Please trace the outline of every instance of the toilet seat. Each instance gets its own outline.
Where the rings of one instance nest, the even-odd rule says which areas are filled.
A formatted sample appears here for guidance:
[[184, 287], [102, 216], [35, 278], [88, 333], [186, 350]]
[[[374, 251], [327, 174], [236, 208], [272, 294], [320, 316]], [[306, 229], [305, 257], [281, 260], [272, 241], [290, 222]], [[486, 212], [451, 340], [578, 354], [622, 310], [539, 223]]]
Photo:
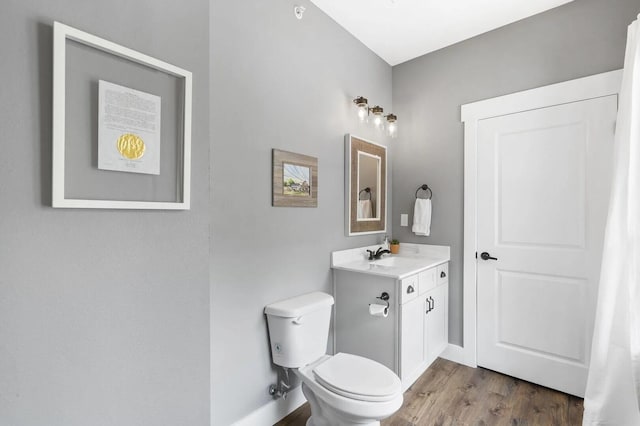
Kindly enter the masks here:
[[345, 397], [363, 401], [380, 402], [389, 401], [401, 394], [401, 382], [397, 375], [387, 367], [373, 360], [355, 355], [343, 353], [339, 353], [312, 369], [318, 383], [329, 390]]

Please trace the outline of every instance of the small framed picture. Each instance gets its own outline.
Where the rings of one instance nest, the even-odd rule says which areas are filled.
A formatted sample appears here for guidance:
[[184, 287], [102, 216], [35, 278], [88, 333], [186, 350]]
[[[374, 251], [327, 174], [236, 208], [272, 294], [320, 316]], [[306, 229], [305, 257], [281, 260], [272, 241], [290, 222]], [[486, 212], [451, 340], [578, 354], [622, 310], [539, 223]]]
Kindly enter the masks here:
[[273, 173], [273, 186], [272, 205], [278, 207], [317, 207], [318, 179], [317, 162], [317, 158], [305, 155], [274, 149], [272, 151]]

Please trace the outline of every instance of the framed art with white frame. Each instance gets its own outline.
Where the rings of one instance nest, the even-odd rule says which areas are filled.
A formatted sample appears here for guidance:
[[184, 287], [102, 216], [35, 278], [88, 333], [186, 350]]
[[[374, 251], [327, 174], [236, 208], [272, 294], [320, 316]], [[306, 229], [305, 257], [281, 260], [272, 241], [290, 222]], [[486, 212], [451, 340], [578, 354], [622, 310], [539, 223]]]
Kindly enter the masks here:
[[58, 22], [54, 22], [53, 63], [53, 131], [52, 206], [56, 208], [143, 209], [188, 210], [190, 206], [192, 84], [192, 76], [189, 71]]

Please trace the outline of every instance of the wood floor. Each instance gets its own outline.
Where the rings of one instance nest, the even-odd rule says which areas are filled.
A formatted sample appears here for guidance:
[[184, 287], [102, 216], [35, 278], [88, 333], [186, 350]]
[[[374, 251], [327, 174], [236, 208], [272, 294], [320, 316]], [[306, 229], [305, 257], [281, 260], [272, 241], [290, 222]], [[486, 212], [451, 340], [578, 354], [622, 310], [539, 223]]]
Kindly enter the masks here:
[[[429, 368], [405, 393], [403, 407], [391, 417], [381, 422], [383, 426], [420, 426], [424, 425], [453, 426], [500, 426], [504, 425], [517, 426], [578, 426], [582, 424], [583, 403], [582, 399], [481, 368], [474, 369], [438, 358]], [[307, 403], [276, 424], [276, 426], [303, 426], [310, 415], [309, 407]]]

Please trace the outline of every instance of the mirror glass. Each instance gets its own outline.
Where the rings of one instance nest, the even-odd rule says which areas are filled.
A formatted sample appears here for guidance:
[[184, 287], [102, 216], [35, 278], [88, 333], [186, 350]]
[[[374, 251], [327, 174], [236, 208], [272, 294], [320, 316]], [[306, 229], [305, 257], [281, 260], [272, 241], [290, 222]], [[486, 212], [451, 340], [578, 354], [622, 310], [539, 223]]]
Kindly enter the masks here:
[[345, 143], [345, 173], [346, 177], [345, 200], [346, 207], [345, 222], [347, 235], [355, 235], [386, 232], [386, 147], [377, 144], [352, 135], [347, 135]]
[[380, 157], [359, 151], [357, 161], [358, 173], [357, 171], [358, 185], [357, 220], [377, 220], [380, 209], [378, 205], [379, 198], [378, 194], [379, 190], [380, 166]]

